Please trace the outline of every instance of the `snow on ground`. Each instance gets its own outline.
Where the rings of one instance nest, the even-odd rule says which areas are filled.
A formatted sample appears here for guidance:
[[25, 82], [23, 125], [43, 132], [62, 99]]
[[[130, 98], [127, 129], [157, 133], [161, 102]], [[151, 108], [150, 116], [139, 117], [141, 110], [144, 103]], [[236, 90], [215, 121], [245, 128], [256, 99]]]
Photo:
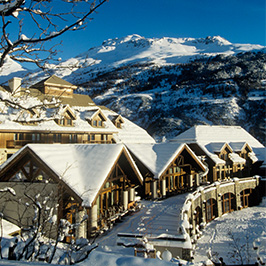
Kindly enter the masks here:
[[139, 212], [136, 212], [131, 215], [124, 217], [123, 222], [115, 224], [112, 230], [105, 235], [99, 238], [98, 241], [100, 245], [100, 249], [110, 249], [117, 248], [117, 233], [129, 233], [140, 234], [144, 236], [152, 236], [156, 235], [165, 234], [177, 235], [179, 226], [180, 218], [180, 211], [184, 203], [186, 197], [186, 193], [181, 195], [174, 196], [161, 201], [141, 201], [141, 208]]
[[[139, 211], [127, 216], [120, 222], [116, 223], [112, 229], [97, 239], [99, 247], [91, 253], [87, 260], [78, 264], [80, 266], [107, 266], [142, 265], [153, 266], [174, 265], [173, 263], [157, 259], [146, 259], [133, 256], [134, 252], [133, 248], [116, 245], [118, 240], [117, 233], [141, 233], [145, 234], [156, 233], [156, 229], [160, 234], [163, 230], [167, 230], [172, 233], [177, 230], [180, 211], [186, 195], [183, 194], [160, 201], [141, 201], [142, 208]], [[263, 202], [258, 206], [237, 211], [223, 216], [209, 223], [203, 231], [202, 237], [198, 240], [194, 257], [194, 265], [202, 265], [202, 262], [208, 259], [207, 253], [211, 253], [214, 260], [223, 256], [224, 262], [232, 264], [236, 262], [230, 256], [229, 250], [233, 250], [232, 241], [234, 238], [237, 245], [242, 246], [248, 243], [250, 251], [242, 250], [243, 257], [250, 253], [250, 263], [256, 263], [256, 251], [253, 250], [253, 241], [265, 233], [266, 217], [266, 197]], [[0, 266], [14, 266], [25, 265], [42, 266], [48, 264], [38, 263], [18, 262], [12, 261], [0, 260]], [[231, 236], [227, 235], [230, 231]], [[174, 261], [178, 264], [178, 260]]]
[[[212, 254], [213, 258], [217, 260], [221, 256], [226, 264], [236, 264], [237, 260], [239, 260], [241, 265], [241, 257], [242, 257], [244, 264], [252, 264], [256, 262], [256, 250], [253, 249], [253, 242], [266, 232], [266, 198], [264, 198], [262, 203], [258, 206], [248, 208], [225, 215], [209, 223], [203, 231], [202, 237], [198, 240], [194, 257], [195, 258], [194, 262], [197, 263], [208, 260], [207, 253]], [[240, 256], [236, 256], [236, 252], [232, 251], [239, 249], [240, 250]]]

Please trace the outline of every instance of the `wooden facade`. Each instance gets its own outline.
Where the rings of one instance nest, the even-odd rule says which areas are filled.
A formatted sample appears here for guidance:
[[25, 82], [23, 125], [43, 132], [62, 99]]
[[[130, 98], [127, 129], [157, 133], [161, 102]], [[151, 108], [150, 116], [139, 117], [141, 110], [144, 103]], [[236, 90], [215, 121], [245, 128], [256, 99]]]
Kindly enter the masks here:
[[[46, 108], [44, 103], [39, 105], [40, 111], [38, 108], [22, 109], [17, 113], [16, 118], [13, 122], [18, 123], [18, 128], [0, 128], [0, 163], [4, 162], [14, 153], [27, 144], [32, 143], [43, 143], [48, 144], [59, 143], [63, 144], [68, 143], [82, 143], [86, 144], [90, 143], [105, 144], [115, 143], [114, 136], [116, 132], [116, 128], [121, 129], [124, 122], [121, 116], [117, 115], [115, 120], [111, 120], [114, 126], [114, 130], [106, 129], [105, 123], [107, 119], [99, 107], [95, 105], [88, 95], [72, 94], [77, 87], [53, 75], [53, 76], [39, 82], [28, 89], [30, 95], [43, 102], [50, 101], [53, 97], [63, 104], [59, 107], [55, 104], [49, 104], [47, 108], [50, 108], [50, 113], [56, 115], [52, 119], [48, 117], [48, 121], [53, 121], [55, 126], [50, 124], [49, 129], [42, 129], [38, 126], [42, 121], [39, 114]], [[88, 124], [87, 128], [76, 126], [76, 116], [72, 106], [84, 107], [88, 109], [88, 115], [82, 119]], [[20, 93], [16, 96], [21, 96], [27, 92], [20, 85], [16, 85], [20, 88]]]
[[37, 89], [42, 93], [50, 96], [61, 97], [73, 97], [73, 91], [77, 89], [77, 86], [74, 85], [66, 81], [61, 79], [58, 77], [54, 75], [52, 75], [52, 76], [48, 78], [43, 80], [32, 86], [32, 87]]
[[[240, 150], [236, 150], [230, 147], [230, 144], [224, 143], [223, 142], [221, 150], [211, 153], [196, 143], [188, 143], [189, 147], [199, 156], [201, 156], [208, 166], [209, 170], [208, 177], [209, 175], [209, 181], [212, 182], [226, 180], [235, 177], [241, 178], [242, 177], [248, 177], [252, 175], [255, 175], [259, 173], [259, 165], [261, 162], [254, 163], [250, 157], [249, 154], [253, 153], [252, 148], [245, 142]], [[231, 154], [235, 154], [240, 157], [235, 161], [232, 159]], [[220, 159], [222, 160], [217, 160], [216, 158]], [[216, 157], [212, 156], [215, 155]]]
[[[78, 223], [86, 213], [89, 217], [82, 229], [74, 232], [76, 237], [89, 237], [96, 232], [111, 225], [117, 219], [126, 213], [135, 206], [135, 186], [142, 186], [142, 178], [135, 166], [135, 165], [127, 151], [123, 147], [117, 158], [114, 158], [114, 163], [101, 186], [97, 192], [97, 195], [91, 204], [86, 206], [83, 202], [83, 197], [75, 192], [70, 185], [64, 182], [64, 179], [55, 172], [52, 165], [49, 165], [28, 146], [24, 150], [20, 151], [16, 157], [0, 171], [0, 184], [7, 184], [11, 187], [18, 187], [19, 183], [21, 191], [24, 184], [31, 184], [35, 185], [42, 184], [39, 189], [43, 190], [44, 186], [50, 189], [49, 194], [53, 191], [56, 193], [57, 202], [54, 202], [54, 208], [57, 212], [58, 219], [65, 219], [71, 223]], [[11, 220], [16, 224], [17, 217], [13, 217]], [[13, 208], [19, 208], [14, 201]], [[21, 226], [28, 226], [25, 221], [24, 224], [18, 224]], [[97, 150], [97, 145], [93, 145]], [[101, 167], [104, 167], [104, 161]], [[28, 223], [31, 220], [26, 219]], [[4, 209], [3, 214], [6, 215]], [[91, 154], [92, 158], [95, 155]], [[10, 217], [9, 212], [7, 217]], [[87, 178], [94, 178], [88, 176]]]
[[57, 143], [63, 144], [70, 143], [82, 143], [84, 144], [95, 143], [99, 144], [114, 143], [113, 135], [112, 133], [98, 132], [90, 132], [82, 133], [74, 131], [65, 132], [55, 131], [54, 132], [48, 131], [22, 131], [17, 130], [16, 132], [0, 132], [0, 143], [1, 161], [2, 163], [12, 155], [18, 150], [27, 144], [34, 143], [52, 144]]
[[[168, 146], [170, 149], [172, 144], [158, 144], [154, 149], [155, 151], [158, 146], [158, 150], [155, 152], [159, 158], [161, 153], [166, 156], [166, 164], [157, 168], [157, 170], [152, 171], [148, 164], [142, 161], [143, 157], [136, 151], [134, 151], [134, 147], [129, 146], [129, 150], [131, 151], [136, 162], [144, 178], [144, 189], [143, 196], [146, 198], [161, 198], [172, 195], [186, 192], [194, 189], [208, 179], [206, 168], [188, 146], [184, 144], [180, 145], [179, 146], [173, 156], [172, 152], [167, 153]], [[145, 158], [146, 149], [144, 145], [143, 153]], [[152, 162], [152, 164], [161, 164], [160, 160], [159, 162]], [[171, 161], [168, 160], [172, 157]]]

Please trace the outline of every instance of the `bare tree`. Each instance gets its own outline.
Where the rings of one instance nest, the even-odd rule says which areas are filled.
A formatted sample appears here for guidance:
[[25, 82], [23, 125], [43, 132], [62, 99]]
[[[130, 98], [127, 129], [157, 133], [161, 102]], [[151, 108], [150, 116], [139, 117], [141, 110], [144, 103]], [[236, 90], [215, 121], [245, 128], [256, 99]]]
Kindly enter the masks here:
[[[14, 182], [13, 187], [8, 187], [0, 188], [0, 200], [1, 204], [0, 221], [0, 258], [5, 259], [32, 261], [46, 261], [47, 263], [70, 264], [78, 263], [86, 259], [93, 250], [98, 247], [98, 244], [94, 243], [94, 239], [90, 240], [85, 238], [78, 238], [75, 233], [79, 226], [89, 218], [86, 214], [77, 221], [71, 223], [64, 217], [58, 218], [58, 202], [62, 200], [63, 196], [58, 194], [58, 191], [54, 184], [44, 183], [30, 183]], [[3, 237], [2, 219], [4, 218], [15, 223], [20, 229], [20, 234], [8, 240], [2, 241]], [[79, 210], [79, 204], [73, 204], [71, 208], [75, 215]], [[2, 251], [7, 249], [7, 246], [9, 251], [3, 256]], [[66, 242], [67, 237], [70, 241]]]
[[40, 68], [44, 69], [47, 63], [53, 60], [58, 51], [56, 45], [54, 46], [50, 41], [70, 31], [74, 31], [84, 29], [87, 25], [87, 23], [93, 13], [108, 0], [60, 0], [56, 1], [46, 0], [0, 0], [1, 31], [0, 54], [0, 70], [8, 56], [12, 59], [19, 62], [27, 62], [36, 64]]

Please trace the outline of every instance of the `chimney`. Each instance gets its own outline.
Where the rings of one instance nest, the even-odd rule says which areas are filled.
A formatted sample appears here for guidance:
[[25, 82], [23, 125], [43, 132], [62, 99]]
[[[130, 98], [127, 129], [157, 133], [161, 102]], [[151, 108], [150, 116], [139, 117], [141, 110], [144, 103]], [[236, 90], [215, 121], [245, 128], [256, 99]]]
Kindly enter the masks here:
[[15, 77], [10, 80], [8, 82], [10, 88], [12, 93], [15, 94], [20, 94], [21, 88], [21, 80], [23, 79], [16, 77]]

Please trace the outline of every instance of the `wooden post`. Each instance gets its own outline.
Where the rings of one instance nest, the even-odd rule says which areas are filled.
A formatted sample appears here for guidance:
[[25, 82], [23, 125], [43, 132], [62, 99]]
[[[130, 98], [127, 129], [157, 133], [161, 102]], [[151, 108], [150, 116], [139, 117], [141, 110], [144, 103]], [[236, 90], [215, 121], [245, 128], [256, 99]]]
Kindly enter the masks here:
[[162, 197], [165, 197], [166, 195], [166, 180], [164, 179], [162, 179], [162, 189], [161, 187], [162, 191]]
[[128, 191], [123, 191], [123, 195], [122, 193], [123, 197], [123, 204], [124, 210], [127, 210], [128, 208]]
[[131, 202], [135, 201], [135, 188], [130, 188], [129, 193], [129, 202]]
[[152, 183], [152, 199], [156, 199], [158, 197], [157, 192], [157, 182], [155, 179]]

